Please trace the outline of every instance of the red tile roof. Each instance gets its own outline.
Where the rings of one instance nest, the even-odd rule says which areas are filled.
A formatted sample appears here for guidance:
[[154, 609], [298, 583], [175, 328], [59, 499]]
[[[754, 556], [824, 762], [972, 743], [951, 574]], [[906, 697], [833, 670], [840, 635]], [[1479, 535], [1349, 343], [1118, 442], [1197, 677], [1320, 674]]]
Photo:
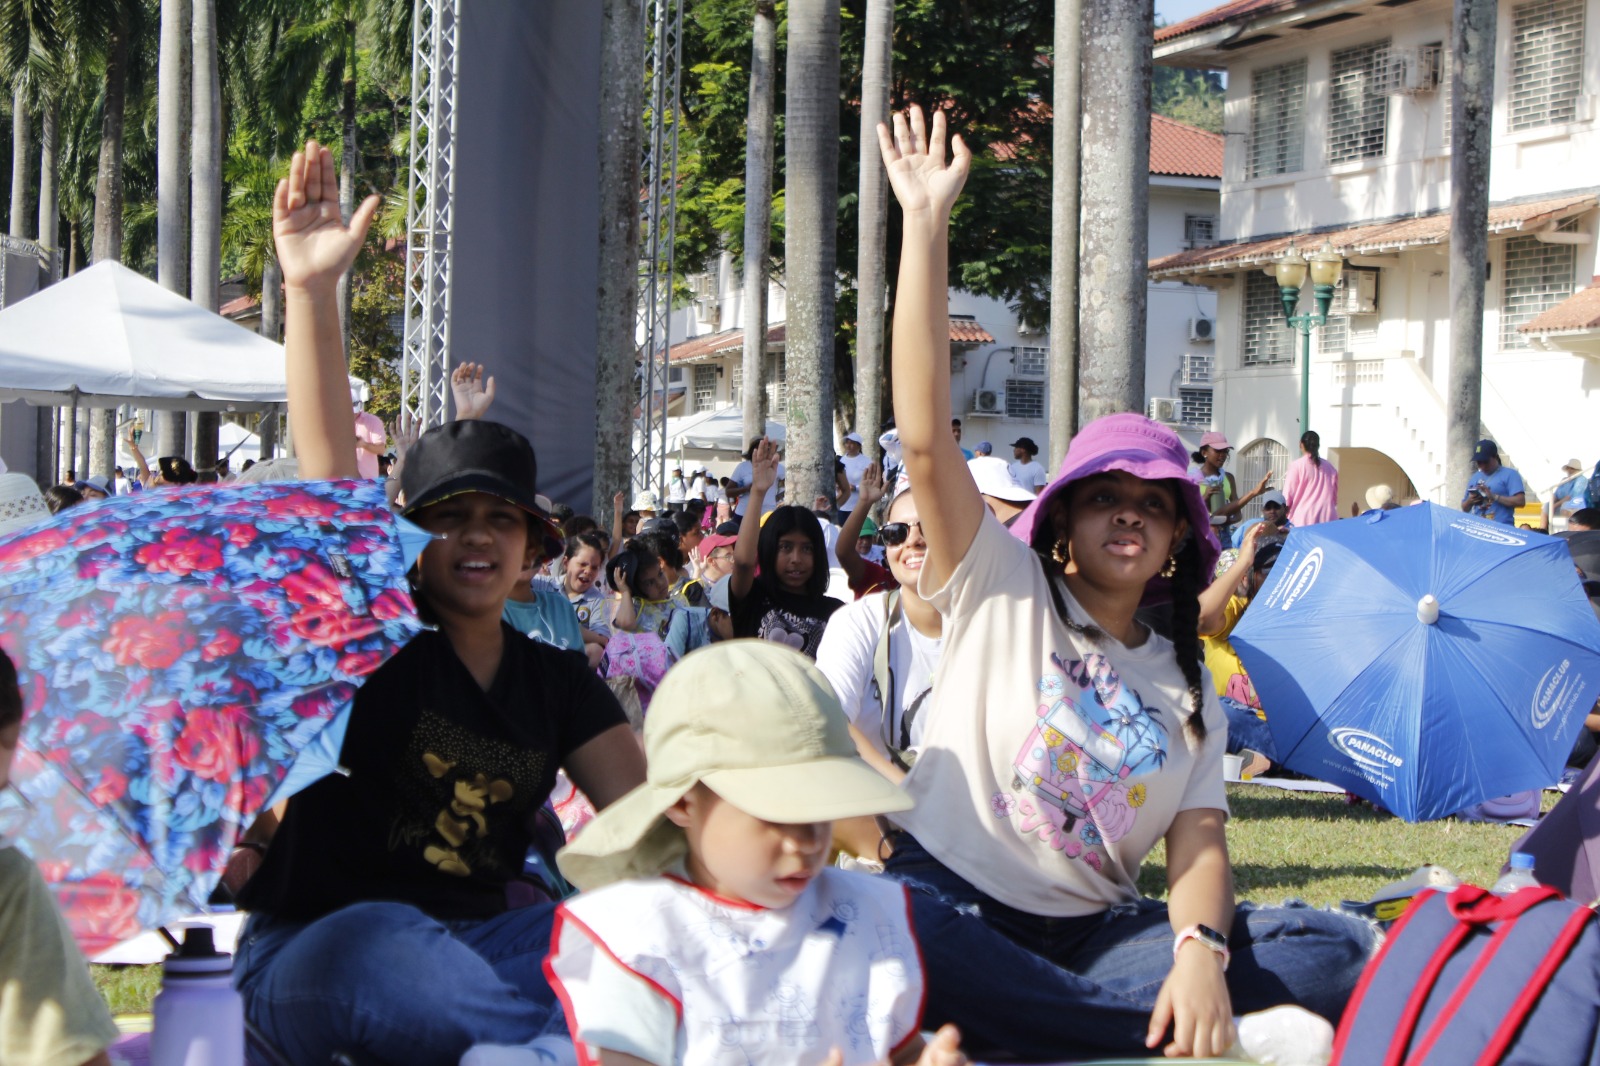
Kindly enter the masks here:
[[1583, 331], [1600, 329], [1600, 276], [1595, 276], [1590, 287], [1582, 290], [1537, 316], [1519, 328], [1520, 333], [1549, 333]]
[[[698, 360], [741, 349], [743, 345], [743, 328], [726, 330], [689, 339], [673, 346], [669, 353], [671, 363]], [[995, 343], [995, 338], [971, 317], [951, 316], [950, 341], [955, 344], [978, 345]], [[786, 325], [780, 324], [769, 327], [767, 334], [767, 345], [783, 345], [786, 340]]]
[[[1342, 255], [1390, 252], [1418, 246], [1440, 244], [1448, 240], [1451, 215], [1446, 211], [1409, 219], [1280, 235], [1179, 252], [1149, 262], [1151, 280], [1170, 279], [1186, 275], [1228, 273], [1261, 265], [1279, 257], [1290, 243], [1297, 243], [1303, 251], [1327, 241]], [[1492, 234], [1529, 229], [1582, 212], [1600, 203], [1600, 198], [1591, 193], [1489, 208], [1488, 232]]]
[[1149, 173], [1161, 175], [1196, 177], [1220, 179], [1222, 175], [1224, 137], [1160, 115], [1152, 114]]
[[1231, 1], [1171, 25], [1158, 28], [1154, 34], [1154, 41], [1159, 43], [1228, 22], [1273, 11], [1291, 9], [1305, 0], [1231, 0]]
[[[743, 348], [743, 328], [727, 330], [690, 339], [673, 346], [669, 352], [670, 361], [675, 362], [698, 359]], [[768, 345], [783, 344], [786, 337], [786, 327], [782, 323], [768, 328], [766, 341]]]
[[996, 339], [974, 319], [969, 316], [950, 316], [949, 325], [949, 338], [951, 343], [971, 345], [993, 344]]

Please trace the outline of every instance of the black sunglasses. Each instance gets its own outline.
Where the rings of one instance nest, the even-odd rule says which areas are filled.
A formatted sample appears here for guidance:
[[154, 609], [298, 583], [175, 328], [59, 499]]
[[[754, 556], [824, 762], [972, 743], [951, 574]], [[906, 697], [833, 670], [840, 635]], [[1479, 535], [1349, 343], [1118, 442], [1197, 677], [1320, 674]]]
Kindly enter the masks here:
[[879, 528], [878, 534], [884, 545], [889, 546], [897, 546], [903, 543], [908, 539], [912, 527], [922, 530], [920, 521], [910, 523], [898, 522], [885, 524]]

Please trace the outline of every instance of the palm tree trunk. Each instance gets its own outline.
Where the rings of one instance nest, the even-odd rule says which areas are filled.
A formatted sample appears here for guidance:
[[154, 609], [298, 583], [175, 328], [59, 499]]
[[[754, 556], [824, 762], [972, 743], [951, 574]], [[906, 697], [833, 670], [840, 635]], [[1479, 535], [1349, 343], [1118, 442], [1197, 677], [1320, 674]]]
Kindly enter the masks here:
[[13, 92], [12, 177], [8, 231], [10, 236], [25, 239], [29, 238], [27, 193], [30, 186], [31, 118], [24, 92], [19, 83]]
[[45, 104], [41, 113], [40, 176], [40, 187], [38, 209], [38, 240], [45, 248], [53, 250], [59, 247], [58, 135], [59, 101], [53, 98]]
[[742, 396], [743, 441], [746, 445], [764, 435], [766, 424], [764, 371], [766, 359], [768, 265], [769, 261], [774, 143], [774, 103], [776, 79], [776, 15], [773, 0], [757, 0], [753, 22], [752, 54], [747, 115], [747, 143], [744, 228]]
[[878, 457], [877, 437], [881, 427], [884, 389], [883, 360], [885, 317], [887, 214], [887, 182], [877, 143], [876, 126], [889, 121], [894, 6], [892, 0], [868, 0], [866, 11], [861, 98], [858, 262], [857, 267], [857, 354], [855, 380], [856, 417], [854, 429], [863, 432], [863, 448], [869, 456]]
[[1451, 225], [1448, 266], [1451, 305], [1450, 356], [1446, 388], [1447, 410], [1444, 501], [1454, 503], [1453, 491], [1463, 491], [1475, 469], [1471, 461], [1474, 441], [1479, 438], [1482, 403], [1483, 324], [1488, 246], [1487, 227], [1489, 196], [1497, 9], [1493, 0], [1455, 0], [1453, 17], [1451, 73]]
[[[355, 175], [359, 162], [356, 138], [357, 128], [357, 72], [356, 27], [354, 21], [348, 21], [345, 26], [348, 52], [344, 65], [343, 93], [342, 97], [343, 139], [339, 179], [339, 198], [341, 215], [347, 222], [352, 215], [355, 207]], [[341, 276], [337, 288], [337, 297], [343, 346], [347, 359], [351, 349], [351, 279], [353, 270]]]
[[[282, 343], [282, 274], [274, 256], [269, 255], [264, 265], [261, 296], [261, 318], [258, 333], [274, 343]], [[260, 441], [259, 458], [272, 458], [278, 450], [278, 410], [274, 408], [262, 413], [258, 432]]]
[[[218, 310], [221, 262], [222, 191], [221, 165], [222, 157], [221, 96], [218, 68], [218, 43], [215, 0], [193, 0], [192, 42], [193, 54], [191, 171], [192, 177], [192, 223], [190, 253], [190, 299], [211, 312]], [[218, 450], [219, 414], [213, 411], [198, 412], [194, 421], [194, 465], [201, 471], [215, 469]]]
[[1056, 470], [1078, 425], [1079, 329], [1081, 102], [1080, 28], [1083, 0], [1055, 0], [1053, 87], [1052, 241], [1049, 390], [1050, 400], [1047, 470]]
[[1080, 279], [1081, 420], [1085, 423], [1108, 413], [1143, 410], [1147, 290], [1149, 154], [1153, 8], [1149, 0], [1086, 0], [1082, 28], [1082, 148], [1081, 161], [1082, 261], [1087, 275]]
[[127, 5], [119, 3], [117, 16], [111, 27], [111, 38], [107, 47], [103, 95], [104, 99], [95, 193], [94, 229], [91, 261], [120, 260], [122, 246], [123, 182], [123, 140], [129, 41]]
[[612, 494], [628, 489], [631, 478], [634, 376], [638, 350], [636, 335], [640, 246], [639, 219], [640, 170], [642, 153], [644, 14], [640, 0], [603, 0], [598, 162], [599, 210], [595, 452], [591, 513], [604, 519], [611, 514]]
[[833, 497], [834, 326], [839, 127], [840, 54], [840, 0], [790, 0], [786, 78], [786, 222], [787, 305], [786, 374], [788, 402], [786, 433], [786, 501], [809, 507], [817, 494]]
[[[161, 0], [161, 26], [158, 85], [158, 188], [157, 254], [158, 282], [170, 290], [187, 295], [189, 159], [186, 147], [191, 116], [187, 104], [189, 84], [187, 56], [191, 30], [189, 0]], [[186, 420], [183, 412], [160, 412], [156, 456], [185, 454]]]

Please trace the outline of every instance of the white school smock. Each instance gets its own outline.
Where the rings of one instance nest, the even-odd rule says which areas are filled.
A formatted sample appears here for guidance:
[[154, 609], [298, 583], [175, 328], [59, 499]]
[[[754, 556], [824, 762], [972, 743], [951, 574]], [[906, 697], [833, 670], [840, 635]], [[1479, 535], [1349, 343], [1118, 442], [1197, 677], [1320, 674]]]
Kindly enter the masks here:
[[616, 883], [569, 899], [557, 909], [545, 971], [566, 1012], [582, 1065], [594, 1064], [602, 1047], [664, 1066], [816, 1066], [833, 1046], [842, 1050], [845, 1066], [864, 1066], [887, 1059], [919, 1033], [924, 999], [923, 963], [911, 926], [906, 888], [897, 881], [827, 867], [788, 908], [770, 909], [714, 896], [675, 874]]

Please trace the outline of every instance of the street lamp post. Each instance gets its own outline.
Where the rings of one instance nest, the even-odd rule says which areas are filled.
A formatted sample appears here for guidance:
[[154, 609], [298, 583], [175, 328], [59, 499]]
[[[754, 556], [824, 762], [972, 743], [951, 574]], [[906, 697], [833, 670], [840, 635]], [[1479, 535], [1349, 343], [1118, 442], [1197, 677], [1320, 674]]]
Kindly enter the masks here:
[[[1308, 256], [1303, 256], [1292, 242], [1283, 256], [1266, 272], [1276, 277], [1287, 323], [1300, 334], [1302, 340], [1300, 405], [1299, 420], [1302, 434], [1309, 429], [1310, 343], [1312, 330], [1326, 323], [1335, 288], [1343, 269], [1344, 261], [1333, 249], [1330, 242], [1324, 242], [1322, 247]], [[1315, 311], [1296, 315], [1300, 292], [1308, 272], [1312, 279]]]

